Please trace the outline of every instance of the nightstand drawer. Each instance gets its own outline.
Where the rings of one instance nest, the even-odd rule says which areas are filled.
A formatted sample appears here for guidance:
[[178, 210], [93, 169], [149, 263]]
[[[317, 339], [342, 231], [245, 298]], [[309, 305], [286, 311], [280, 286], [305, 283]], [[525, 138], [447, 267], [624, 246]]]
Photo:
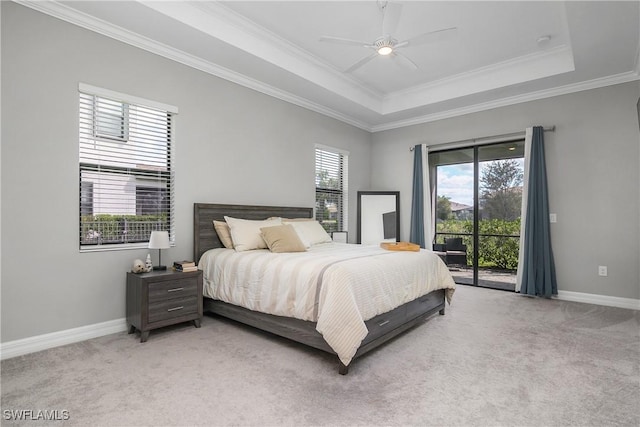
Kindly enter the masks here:
[[198, 301], [197, 297], [188, 297], [168, 300], [152, 304], [149, 304], [148, 321], [152, 323], [185, 315], [198, 312]]
[[184, 278], [180, 280], [153, 282], [149, 283], [148, 294], [149, 302], [150, 304], [171, 299], [187, 297], [196, 297], [198, 294], [198, 282], [197, 278]]

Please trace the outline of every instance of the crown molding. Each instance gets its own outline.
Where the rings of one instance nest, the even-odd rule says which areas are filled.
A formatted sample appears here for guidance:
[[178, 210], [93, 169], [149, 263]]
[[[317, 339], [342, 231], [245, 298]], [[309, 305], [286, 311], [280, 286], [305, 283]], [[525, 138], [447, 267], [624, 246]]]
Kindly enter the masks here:
[[164, 2], [139, 0], [139, 3], [162, 14], [200, 31], [291, 73], [324, 89], [332, 92], [377, 113], [382, 109], [382, 94], [358, 82], [355, 78], [345, 75], [318, 58], [272, 32], [261, 27], [220, 3], [214, 2]]
[[12, 0], [16, 3], [75, 25], [155, 54], [253, 90], [338, 120], [366, 131], [371, 131], [371, 125], [299, 96], [293, 94], [200, 58], [141, 35], [92, 16], [55, 1]]
[[371, 133], [389, 130], [441, 120], [483, 111], [527, 102], [563, 95], [640, 80], [640, 72], [636, 71], [632, 71], [619, 74], [563, 86], [528, 93], [464, 107], [418, 117], [371, 126]]
[[441, 79], [422, 85], [412, 87], [405, 90], [393, 92], [385, 98], [383, 115], [419, 107], [511, 85], [523, 83], [575, 70], [572, 49], [566, 45], [560, 45], [550, 49], [525, 55]]
[[342, 80], [361, 91], [370, 98], [377, 104], [381, 103], [384, 97], [384, 94], [363, 83], [359, 80], [349, 75], [344, 74], [342, 70], [338, 69], [286, 39], [281, 37], [269, 30], [258, 25], [220, 2], [198, 2], [193, 4], [198, 7], [215, 18], [221, 19], [226, 23], [235, 27], [240, 31], [251, 34], [258, 39], [267, 39], [272, 45], [276, 45], [281, 49], [294, 56], [303, 58], [310, 63], [328, 73], [334, 78]]

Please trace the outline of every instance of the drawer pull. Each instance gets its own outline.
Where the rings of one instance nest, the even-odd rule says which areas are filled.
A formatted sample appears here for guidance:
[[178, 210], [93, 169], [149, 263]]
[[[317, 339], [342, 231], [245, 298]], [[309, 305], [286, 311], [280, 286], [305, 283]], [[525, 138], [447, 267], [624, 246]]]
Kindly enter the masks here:
[[389, 320], [384, 320], [386, 321], [383, 321], [378, 324], [379, 326], [383, 326], [389, 323]]
[[168, 289], [167, 292], [173, 292], [185, 290], [184, 289], [183, 287], [177, 287], [179, 288]]
[[169, 312], [180, 310], [184, 308], [183, 306], [180, 306], [176, 307], [168, 309], [166, 310]]

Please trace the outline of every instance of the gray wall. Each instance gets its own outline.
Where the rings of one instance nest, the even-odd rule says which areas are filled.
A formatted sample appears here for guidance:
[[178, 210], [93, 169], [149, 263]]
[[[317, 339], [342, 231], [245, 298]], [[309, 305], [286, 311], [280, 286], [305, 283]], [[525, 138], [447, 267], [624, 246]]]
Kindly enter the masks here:
[[[545, 99], [424, 124], [373, 134], [372, 188], [376, 190], [397, 190], [401, 191], [402, 236], [405, 240], [409, 234], [412, 164], [414, 155], [408, 150], [412, 145], [424, 143], [430, 145], [484, 136], [516, 132], [533, 125], [556, 126], [555, 133], [544, 133], [550, 198], [550, 211], [557, 213], [558, 222], [551, 225], [552, 241], [556, 263], [559, 290], [579, 292], [634, 299], [640, 299], [640, 235], [639, 231], [640, 137], [636, 104], [640, 95], [640, 81], [628, 83]], [[598, 277], [597, 265], [608, 265], [608, 277]]]
[[192, 258], [192, 207], [195, 202], [314, 206], [314, 143], [320, 143], [349, 151], [349, 228], [355, 236], [357, 190], [370, 188], [370, 134], [343, 123], [228, 82], [10, 2], [2, 2], [2, 140], [1, 195], [2, 199], [1, 298], [2, 342], [123, 318], [125, 314], [125, 274], [134, 258], [144, 258], [149, 250], [125, 250], [94, 253], [78, 253], [78, 81], [177, 106], [180, 110], [176, 120], [176, 247], [163, 252], [163, 260]]

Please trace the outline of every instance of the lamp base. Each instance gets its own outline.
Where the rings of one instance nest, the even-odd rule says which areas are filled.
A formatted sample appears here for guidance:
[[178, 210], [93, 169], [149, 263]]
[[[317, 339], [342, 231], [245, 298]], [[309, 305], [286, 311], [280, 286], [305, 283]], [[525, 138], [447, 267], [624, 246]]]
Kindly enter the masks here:
[[167, 270], [167, 267], [165, 266], [154, 266], [153, 269], [155, 271], [163, 271]]

